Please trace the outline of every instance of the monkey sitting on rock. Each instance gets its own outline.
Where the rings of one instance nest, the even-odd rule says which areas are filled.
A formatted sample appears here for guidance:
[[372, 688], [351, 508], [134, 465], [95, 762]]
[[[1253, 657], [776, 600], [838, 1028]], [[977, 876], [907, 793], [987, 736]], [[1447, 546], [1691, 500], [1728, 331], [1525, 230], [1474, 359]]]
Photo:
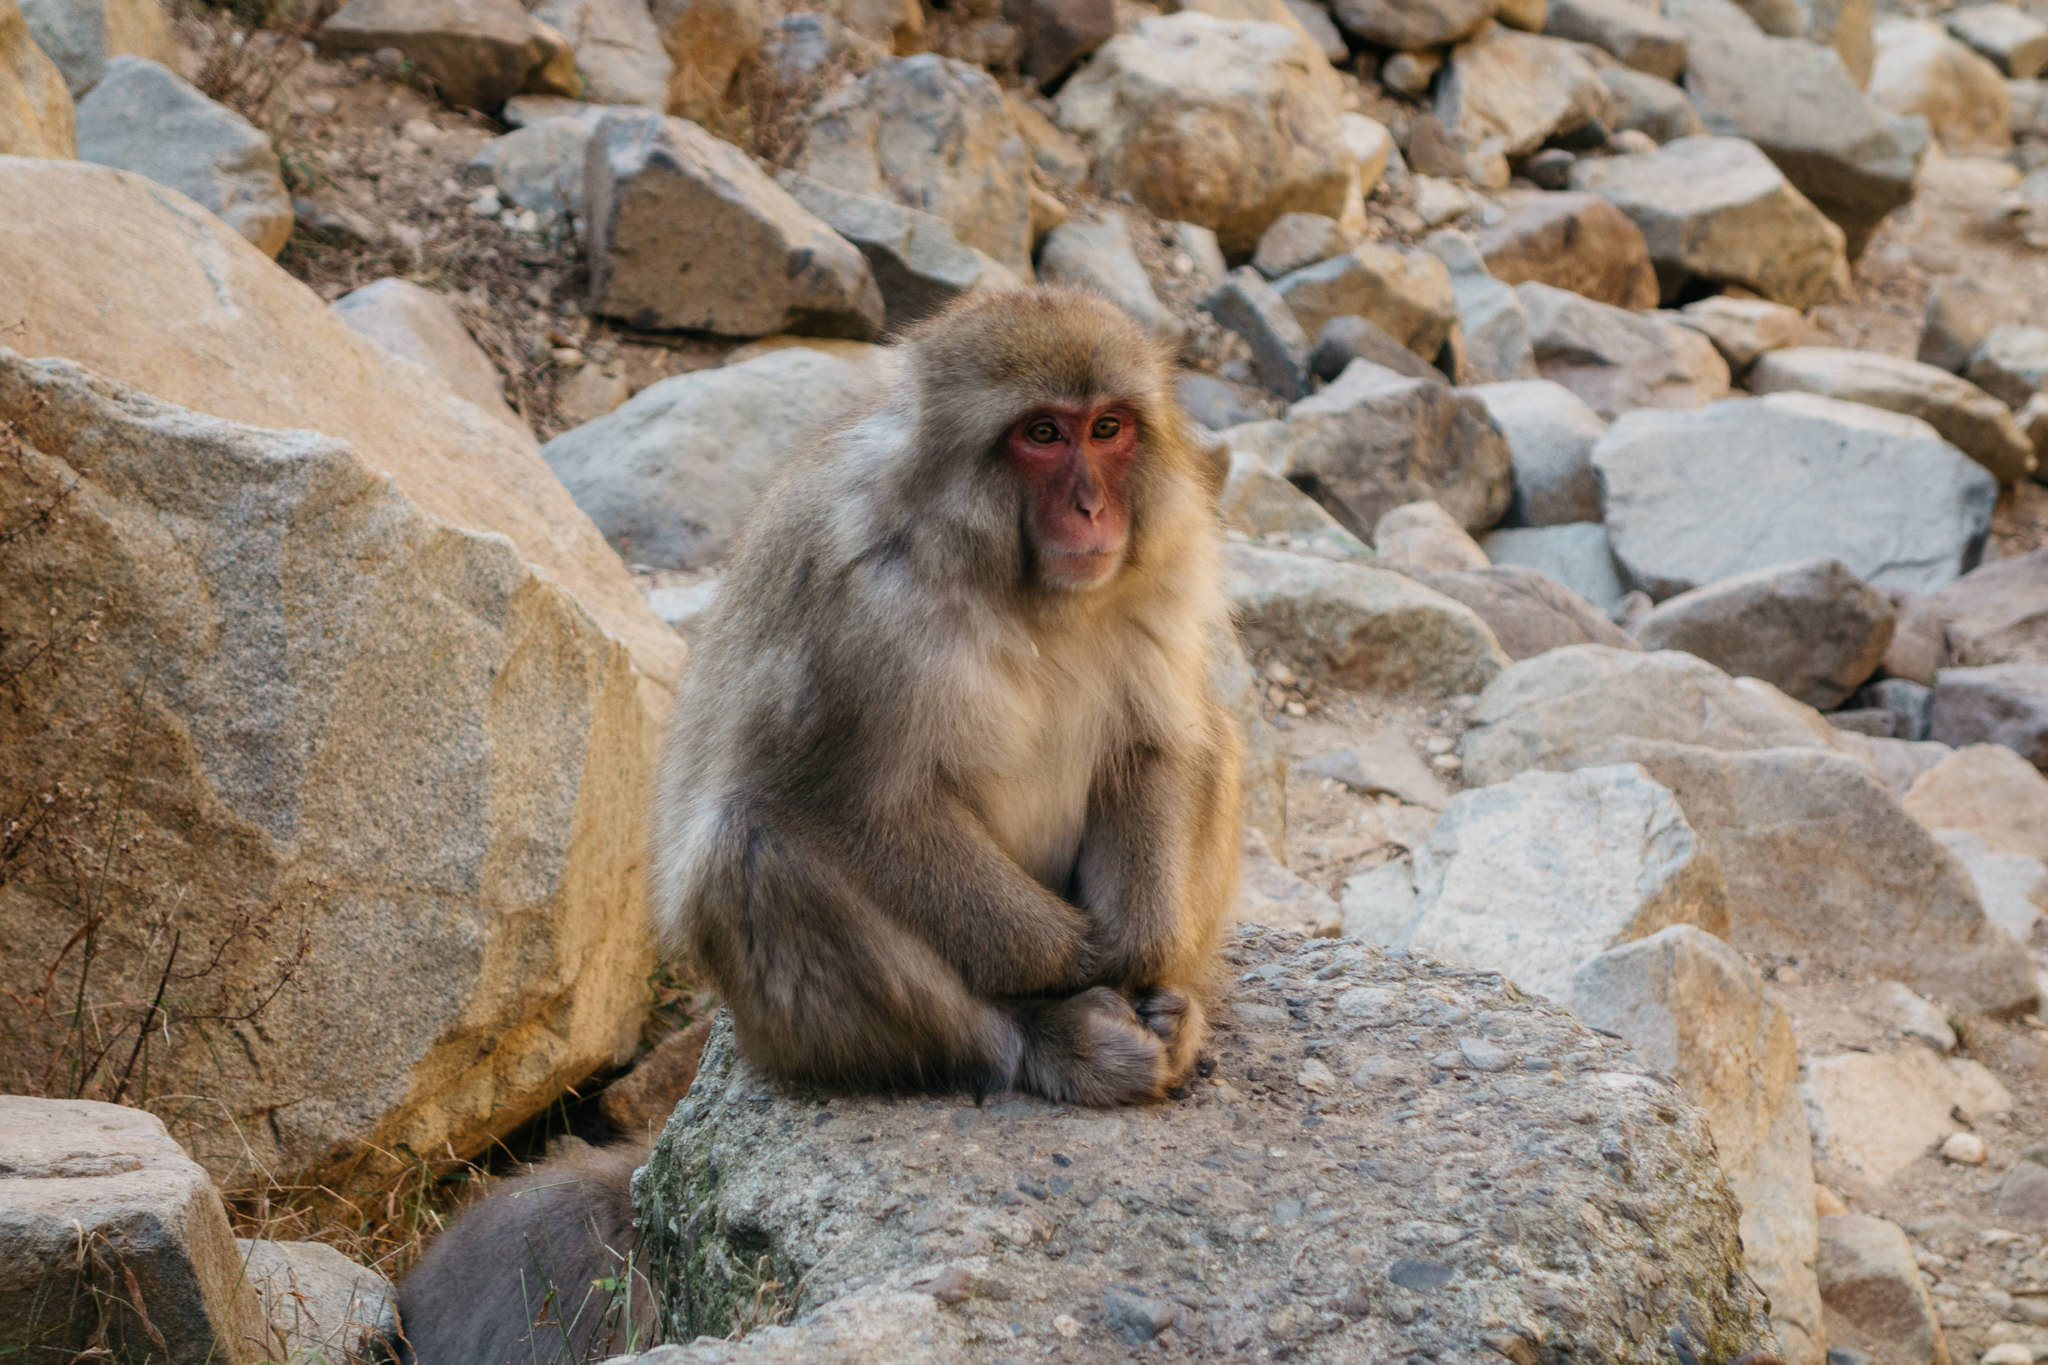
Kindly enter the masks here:
[[[780, 1077], [840, 1089], [1024, 1091], [1062, 1102], [1108, 1105], [1158, 1098], [1187, 1079], [1202, 1045], [1222, 916], [1236, 888], [1238, 733], [1207, 680], [1211, 641], [1227, 629], [1214, 486], [1173, 397], [1171, 359], [1113, 304], [1080, 291], [1036, 289], [971, 298], [908, 334], [891, 391], [791, 462], [763, 495], [729, 565], [677, 699], [656, 783], [653, 911], [665, 947], [692, 957], [717, 985], [746, 1058]], [[515, 1271], [523, 1243], [580, 1244], [593, 1256], [582, 1282], [615, 1275], [620, 1228], [581, 1196], [604, 1183], [572, 1171], [577, 1199], [485, 1201], [436, 1242], [400, 1296], [406, 1330], [419, 1338], [503, 1298], [478, 1289]], [[492, 1365], [569, 1357], [513, 1316], [420, 1359], [420, 1365]]]

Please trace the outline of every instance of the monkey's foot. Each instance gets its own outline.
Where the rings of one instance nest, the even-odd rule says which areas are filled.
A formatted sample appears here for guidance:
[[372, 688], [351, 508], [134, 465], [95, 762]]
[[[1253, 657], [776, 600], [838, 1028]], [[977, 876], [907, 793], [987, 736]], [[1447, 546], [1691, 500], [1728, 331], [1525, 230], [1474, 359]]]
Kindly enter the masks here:
[[1017, 1087], [1056, 1100], [1104, 1107], [1162, 1095], [1171, 1082], [1165, 1045], [1124, 997], [1107, 987], [1097, 987], [1063, 1000], [1036, 1002], [1019, 1014], [1026, 1042]]
[[1136, 1014], [1145, 1027], [1161, 1039], [1165, 1051], [1168, 1085], [1179, 1085], [1193, 1069], [1206, 1034], [1206, 1016], [1198, 1001], [1175, 988], [1160, 986], [1138, 991], [1134, 1002]]

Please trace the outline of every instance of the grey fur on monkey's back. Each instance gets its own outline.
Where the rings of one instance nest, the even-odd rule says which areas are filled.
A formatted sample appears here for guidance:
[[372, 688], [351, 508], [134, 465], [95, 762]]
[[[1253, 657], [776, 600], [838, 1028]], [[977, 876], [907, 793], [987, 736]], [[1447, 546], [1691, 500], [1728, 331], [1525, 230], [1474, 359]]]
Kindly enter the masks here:
[[653, 1298], [638, 1258], [630, 1182], [647, 1149], [637, 1142], [596, 1148], [570, 1138], [560, 1153], [517, 1179], [501, 1182], [485, 1199], [461, 1213], [401, 1284], [399, 1301], [401, 1340], [390, 1345], [398, 1365], [582, 1365], [648, 1346], [654, 1329]]

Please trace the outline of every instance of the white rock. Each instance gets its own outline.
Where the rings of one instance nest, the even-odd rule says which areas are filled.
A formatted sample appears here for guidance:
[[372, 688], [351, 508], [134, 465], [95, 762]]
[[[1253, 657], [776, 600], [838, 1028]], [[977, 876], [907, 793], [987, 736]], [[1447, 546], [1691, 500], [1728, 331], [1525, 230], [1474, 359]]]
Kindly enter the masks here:
[[1963, 1165], [1982, 1165], [1988, 1156], [1985, 1145], [1981, 1139], [1970, 1133], [1956, 1131], [1942, 1142], [1939, 1153], [1942, 1158], [1953, 1163]]
[[515, 430], [530, 436], [530, 430], [502, 397], [502, 380], [490, 359], [470, 335], [448, 300], [410, 281], [388, 277], [352, 291], [328, 305], [337, 317], [396, 357], [422, 367], [439, 376], [455, 393]]
[[1944, 150], [1959, 155], [1999, 154], [2010, 147], [2011, 100], [1997, 67], [1925, 19], [1891, 18], [1876, 26], [1876, 59], [1867, 93], [1874, 102], [1899, 114], [1919, 114], [1927, 119]]

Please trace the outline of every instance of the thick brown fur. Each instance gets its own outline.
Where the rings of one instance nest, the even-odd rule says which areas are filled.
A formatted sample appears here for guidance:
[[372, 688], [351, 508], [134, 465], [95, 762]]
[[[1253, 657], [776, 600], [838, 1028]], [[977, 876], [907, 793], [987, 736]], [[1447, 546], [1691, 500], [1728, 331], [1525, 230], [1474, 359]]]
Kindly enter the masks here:
[[[885, 398], [792, 462], [762, 499], [728, 570], [677, 701], [657, 782], [654, 914], [666, 945], [700, 962], [731, 1008], [744, 1054], [772, 1072], [839, 1088], [1018, 1088], [1064, 1101], [1107, 1104], [1159, 1096], [1184, 1079], [1198, 1057], [1221, 919], [1235, 888], [1238, 813], [1236, 729], [1207, 684], [1207, 642], [1225, 620], [1212, 489], [1172, 393], [1170, 360], [1114, 306], [1089, 294], [1043, 288], [969, 300], [912, 332], [900, 348], [901, 376]], [[1041, 405], [1115, 401], [1138, 415], [1139, 449], [1120, 484], [1130, 526], [1121, 564], [1099, 585], [1073, 591], [1042, 578], [1027, 509], [1032, 487], [1005, 454], [1006, 433]]]
[[494, 1189], [489, 1196], [463, 1213], [434, 1243], [401, 1285], [399, 1305], [400, 1340], [390, 1345], [401, 1365], [582, 1365], [649, 1347], [654, 1333], [654, 1301], [638, 1257], [629, 1180], [648, 1149], [632, 1142], [597, 1149], [573, 1140], [561, 1154]]

